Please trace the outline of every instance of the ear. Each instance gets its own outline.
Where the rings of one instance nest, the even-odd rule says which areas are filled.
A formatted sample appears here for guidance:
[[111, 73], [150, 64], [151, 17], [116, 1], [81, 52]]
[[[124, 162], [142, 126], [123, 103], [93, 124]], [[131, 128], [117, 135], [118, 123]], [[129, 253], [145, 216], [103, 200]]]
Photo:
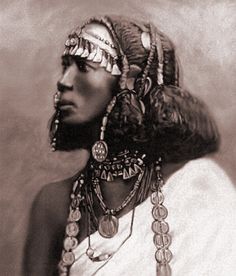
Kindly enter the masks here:
[[[147, 77], [145, 81], [143, 95], [144, 98], [150, 90], [152, 86], [152, 81], [150, 77]], [[137, 88], [137, 90], [138, 90], [141, 84], [141, 78], [138, 78], [135, 83], [135, 88]]]

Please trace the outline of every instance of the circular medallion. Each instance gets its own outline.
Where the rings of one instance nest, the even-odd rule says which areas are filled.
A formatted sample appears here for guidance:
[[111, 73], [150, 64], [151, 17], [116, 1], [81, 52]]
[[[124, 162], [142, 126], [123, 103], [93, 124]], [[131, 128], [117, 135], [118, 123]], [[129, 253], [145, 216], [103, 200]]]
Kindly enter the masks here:
[[104, 237], [105, 238], [112, 238], [118, 231], [119, 222], [117, 218], [115, 216], [108, 214], [110, 215], [105, 215], [100, 218], [99, 221], [98, 232], [99, 230], [100, 235]]
[[92, 148], [92, 153], [93, 157], [96, 161], [101, 162], [105, 161], [106, 158], [108, 154], [108, 147], [105, 141], [99, 141], [95, 142], [95, 143]]
[[72, 200], [71, 205], [73, 208], [78, 208], [80, 204], [80, 200], [81, 201], [78, 197], [74, 197]]
[[163, 247], [167, 247], [169, 246], [171, 242], [171, 238], [168, 234], [164, 234], [160, 235], [161, 234], [158, 234], [154, 235], [154, 243], [158, 249], [165, 248]]
[[164, 221], [154, 221], [152, 224], [152, 229], [154, 233], [162, 234], [166, 234], [169, 230], [169, 226], [168, 223], [167, 223]]
[[64, 249], [68, 251], [71, 250], [75, 249], [76, 248], [78, 244], [78, 240], [74, 237], [66, 237], [64, 241]]
[[164, 196], [162, 192], [158, 191], [159, 192], [155, 192], [151, 194], [151, 200], [152, 204], [162, 204], [164, 200]]
[[79, 209], [74, 209], [76, 210], [71, 210], [69, 216], [69, 220], [72, 221], [76, 221], [80, 220], [81, 216], [81, 213]]
[[153, 207], [152, 212], [152, 214], [154, 218], [155, 219], [159, 221], [160, 221], [166, 218], [168, 213], [167, 209], [162, 205], [158, 205], [158, 206]]
[[66, 227], [66, 234], [69, 236], [77, 236], [77, 235], [79, 232], [79, 227], [76, 222], [73, 222], [69, 223]]
[[165, 264], [169, 263], [172, 257], [172, 254], [169, 249], [159, 249], [161, 250], [157, 250], [155, 256], [157, 262], [161, 264]]
[[64, 252], [62, 256], [62, 259], [65, 265], [68, 266], [72, 265], [73, 264], [75, 260], [75, 256], [74, 256], [73, 252]]

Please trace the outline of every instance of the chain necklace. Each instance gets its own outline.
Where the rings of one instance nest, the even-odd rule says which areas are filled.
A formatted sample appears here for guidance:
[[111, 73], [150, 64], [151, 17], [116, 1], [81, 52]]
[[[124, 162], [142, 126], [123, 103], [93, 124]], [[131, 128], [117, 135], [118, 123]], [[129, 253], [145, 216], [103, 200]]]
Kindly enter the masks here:
[[87, 215], [87, 222], [88, 240], [88, 246], [86, 251], [86, 255], [94, 262], [107, 261], [98, 269], [100, 269], [117, 253], [124, 244], [131, 236], [133, 231], [133, 227], [135, 211], [135, 205], [132, 209], [132, 213], [130, 226], [130, 230], [128, 236], [124, 239], [116, 250], [112, 253], [107, 253], [97, 254], [95, 249], [91, 247], [91, 220], [88, 208], [86, 213]]
[[102, 209], [104, 213], [104, 215], [100, 217], [99, 221], [98, 222], [98, 231], [101, 236], [105, 238], [111, 238], [118, 232], [119, 222], [118, 218], [115, 216], [121, 211], [128, 205], [135, 195], [137, 191], [140, 186], [144, 173], [143, 169], [139, 174], [137, 179], [132, 190], [124, 200], [121, 205], [114, 209], [109, 209], [106, 205], [103, 198], [100, 187], [100, 180], [97, 178], [92, 178], [92, 182], [94, 191], [98, 199], [99, 204]]

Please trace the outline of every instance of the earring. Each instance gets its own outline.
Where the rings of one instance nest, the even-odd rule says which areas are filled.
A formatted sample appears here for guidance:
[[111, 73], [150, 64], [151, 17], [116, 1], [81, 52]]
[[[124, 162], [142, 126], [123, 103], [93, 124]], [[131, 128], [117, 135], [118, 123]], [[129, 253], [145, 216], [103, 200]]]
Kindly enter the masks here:
[[56, 111], [56, 114], [54, 118], [54, 122], [52, 124], [52, 136], [51, 143], [52, 151], [56, 151], [56, 142], [57, 142], [56, 138], [56, 134], [58, 129], [59, 123], [60, 112], [58, 108], [58, 104], [60, 101], [61, 92], [59, 91], [57, 91], [54, 96], [54, 107]]
[[163, 205], [164, 200], [164, 196], [161, 190], [164, 184], [161, 172], [161, 158], [155, 163], [156, 176], [157, 180], [155, 184], [154, 184], [152, 188], [153, 192], [151, 196], [151, 202], [153, 205], [152, 211], [152, 215], [154, 220], [152, 224], [152, 231], [154, 232], [154, 236], [153, 240], [155, 245], [157, 249], [155, 254], [155, 258], [157, 262], [157, 275], [162, 275], [171, 276], [171, 270], [169, 264], [172, 258], [172, 254], [168, 247], [171, 243], [171, 237], [169, 233], [169, 225], [165, 220], [168, 214], [167, 208]]
[[108, 105], [106, 111], [106, 113], [102, 120], [102, 123], [100, 135], [100, 140], [95, 142], [95, 143], [92, 148], [92, 155], [95, 160], [99, 162], [103, 162], [106, 158], [108, 154], [108, 148], [107, 144], [104, 140], [104, 136], [106, 128], [107, 123], [108, 121], [108, 117], [112, 110], [116, 102], [116, 96], [115, 96]]

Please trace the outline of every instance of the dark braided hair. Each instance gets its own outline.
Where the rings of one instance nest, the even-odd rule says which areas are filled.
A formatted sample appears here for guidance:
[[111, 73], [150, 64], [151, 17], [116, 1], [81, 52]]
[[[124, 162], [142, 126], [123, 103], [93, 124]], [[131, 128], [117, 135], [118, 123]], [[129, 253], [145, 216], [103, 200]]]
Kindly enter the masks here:
[[[114, 42], [118, 49], [121, 61], [120, 68], [122, 73], [116, 93], [120, 95], [114, 108], [109, 117], [107, 128], [105, 135], [105, 140], [108, 144], [110, 151], [117, 152], [125, 149], [138, 150], [147, 154], [151, 162], [156, 159], [161, 155], [166, 162], [174, 162], [185, 161], [202, 156], [208, 153], [216, 151], [219, 145], [219, 136], [217, 128], [204, 103], [179, 86], [179, 73], [178, 64], [173, 44], [169, 38], [152, 25], [149, 25], [122, 17], [112, 16], [91, 18], [86, 24], [96, 22], [105, 25], [113, 38]], [[69, 139], [77, 137], [79, 126], [68, 132], [68, 125], [59, 130], [60, 136], [58, 150], [69, 150], [81, 147], [81, 143], [76, 139], [77, 143]], [[137, 65], [142, 71], [136, 76], [137, 84], [132, 91], [127, 88], [126, 83], [129, 76], [129, 70], [131, 65]], [[163, 84], [157, 84], [159, 62], [158, 49], [163, 51]], [[141, 36], [144, 31], [149, 33], [151, 42], [150, 49], [145, 49], [142, 43]], [[144, 96], [143, 92], [147, 77], [150, 77], [152, 81], [152, 86], [149, 92]], [[141, 102], [143, 102], [145, 107], [145, 112], [142, 111]], [[91, 148], [93, 141], [85, 146]], [[71, 137], [68, 137], [68, 133], [72, 133]], [[67, 138], [63, 140], [63, 135]], [[82, 138], [87, 141], [86, 137]]]

